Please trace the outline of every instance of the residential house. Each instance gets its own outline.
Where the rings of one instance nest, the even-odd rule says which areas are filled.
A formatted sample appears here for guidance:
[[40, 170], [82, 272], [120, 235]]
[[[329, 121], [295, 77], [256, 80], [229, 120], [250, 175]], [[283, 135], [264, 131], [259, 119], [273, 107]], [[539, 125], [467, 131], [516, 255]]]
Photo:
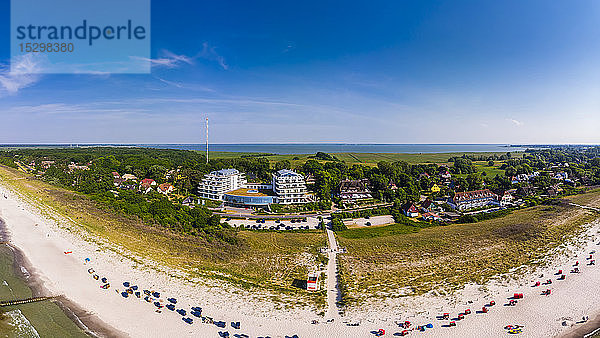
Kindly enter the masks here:
[[500, 206], [505, 207], [510, 205], [513, 203], [514, 199], [513, 195], [507, 190], [505, 191], [499, 191], [497, 195], [498, 195], [498, 202]]
[[146, 179], [141, 180], [140, 184], [149, 184], [151, 186], [155, 186], [158, 184], [152, 179], [144, 178]]
[[440, 176], [441, 178], [445, 180], [449, 180], [451, 177], [451, 175], [449, 171], [447, 170], [443, 172], [442, 172]]
[[564, 180], [568, 179], [568, 174], [565, 172], [559, 172], [555, 174], [553, 178], [559, 180]]
[[418, 180], [421, 180], [423, 178], [429, 178], [430, 176], [429, 174], [425, 173], [421, 173], [420, 175], [419, 173]]
[[460, 192], [456, 193], [450, 200], [449, 198], [448, 204], [453, 208], [461, 211], [476, 208], [485, 207], [491, 205], [498, 204], [498, 196], [494, 193], [488, 189], [483, 189], [474, 191]]
[[535, 189], [531, 186], [522, 186], [517, 189], [515, 194], [519, 196], [525, 197], [534, 195], [535, 193]]
[[399, 189], [398, 188], [394, 182], [390, 179], [390, 180], [387, 187], [391, 190], [395, 191], [395, 190]]
[[152, 186], [147, 182], [140, 184], [139, 188], [138, 190], [142, 193], [146, 194], [153, 190]]
[[170, 194], [174, 189], [174, 187], [169, 183], [163, 183], [159, 185], [157, 189], [158, 192], [166, 195]]
[[47, 169], [49, 169], [54, 163], [55, 165], [55, 161], [49, 160], [44, 160], [46, 161], [42, 161], [41, 164], [42, 168]]
[[423, 213], [421, 216], [423, 220], [432, 222], [433, 221], [442, 221], [442, 219], [438, 214], [431, 212], [425, 212], [427, 213]]
[[72, 172], [76, 170], [89, 170], [89, 167], [85, 165], [79, 165], [72, 163], [68, 165], [68, 171], [71, 172]]
[[114, 178], [113, 182], [114, 186], [119, 187], [120, 187], [125, 180], [123, 178], [117, 177], [119, 178]]
[[194, 207], [196, 203], [195, 202], [194, 198], [190, 196], [188, 196], [182, 201], [182, 205], [184, 205], [190, 207]]
[[432, 207], [434, 206], [433, 201], [428, 198], [426, 200], [421, 203], [421, 210], [425, 213], [430, 212]]
[[363, 179], [359, 180], [342, 180], [340, 183], [338, 196], [344, 201], [356, 201], [360, 200], [371, 199], [372, 195], [369, 187], [370, 183], [368, 179]]
[[124, 180], [138, 181], [136, 180], [138, 179], [135, 175], [129, 174], [125, 174], [120, 177]]
[[406, 203], [402, 206], [402, 210], [405, 216], [413, 218], [419, 216], [419, 213], [417, 207], [413, 204], [415, 203]]

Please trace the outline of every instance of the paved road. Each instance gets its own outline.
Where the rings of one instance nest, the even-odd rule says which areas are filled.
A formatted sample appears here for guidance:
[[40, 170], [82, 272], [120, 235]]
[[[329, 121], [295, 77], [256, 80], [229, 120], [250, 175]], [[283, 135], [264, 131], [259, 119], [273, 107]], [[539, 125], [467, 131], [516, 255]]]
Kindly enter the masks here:
[[337, 270], [337, 254], [338, 248], [334, 233], [331, 229], [326, 229], [327, 233], [329, 245], [327, 272], [327, 279], [326, 283], [327, 289], [327, 310], [325, 315], [325, 319], [340, 319], [339, 310], [337, 304], [341, 299], [341, 293], [339, 289]]

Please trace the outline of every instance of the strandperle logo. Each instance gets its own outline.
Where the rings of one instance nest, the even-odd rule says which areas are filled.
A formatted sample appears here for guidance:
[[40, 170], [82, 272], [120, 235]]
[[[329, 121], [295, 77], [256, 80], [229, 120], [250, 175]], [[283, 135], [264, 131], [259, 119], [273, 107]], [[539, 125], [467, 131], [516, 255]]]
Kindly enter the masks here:
[[122, 25], [108, 25], [104, 26], [88, 25], [88, 20], [83, 20], [82, 24], [76, 27], [68, 26], [57, 26], [53, 25], [49, 26], [43, 26], [30, 24], [26, 26], [21, 25], [16, 27], [16, 36], [17, 40], [39, 41], [37, 40], [66, 42], [74, 39], [79, 40], [87, 40], [89, 45], [92, 46], [95, 40], [101, 39], [110, 40], [132, 39], [143, 40], [147, 38], [146, 34], [147, 30], [144, 26], [133, 24], [132, 20], [127, 20], [126, 24]]
[[89, 73], [96, 74], [119, 73], [151, 73], [150, 56], [151, 25], [150, 14], [150, 0], [11, 0], [11, 70], [19, 71], [19, 60], [27, 60], [35, 63], [34, 71], [38, 73]]

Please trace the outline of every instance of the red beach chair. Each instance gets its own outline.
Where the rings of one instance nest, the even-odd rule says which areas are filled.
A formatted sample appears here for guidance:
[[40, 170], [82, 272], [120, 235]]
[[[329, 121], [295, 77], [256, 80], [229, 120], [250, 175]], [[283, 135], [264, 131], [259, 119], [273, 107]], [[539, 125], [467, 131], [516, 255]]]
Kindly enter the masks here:
[[487, 307], [483, 306], [485, 307], [482, 307], [482, 313], [487, 313], [488, 311]]
[[451, 321], [449, 324], [449, 326], [454, 327], [456, 326], [456, 322], [455, 321]]
[[404, 330], [400, 332], [400, 336], [404, 336], [408, 335], [409, 331], [408, 330]]
[[541, 285], [540, 281], [537, 281], [534, 286], [536, 287]]
[[471, 310], [470, 309], [466, 309], [464, 312], [465, 315], [467, 315], [471, 314]]
[[496, 304], [495, 301], [491, 300], [493, 301], [490, 301], [489, 305], [492, 306], [494, 306]]
[[447, 320], [449, 319], [449, 313], [445, 313], [442, 315], [442, 319]]
[[459, 314], [457, 318], [459, 319], [457, 320], [461, 320], [464, 319], [464, 314]]
[[563, 270], [561, 269], [557, 271], [559, 272], [556, 274], [560, 274], [559, 275], [563, 273]]

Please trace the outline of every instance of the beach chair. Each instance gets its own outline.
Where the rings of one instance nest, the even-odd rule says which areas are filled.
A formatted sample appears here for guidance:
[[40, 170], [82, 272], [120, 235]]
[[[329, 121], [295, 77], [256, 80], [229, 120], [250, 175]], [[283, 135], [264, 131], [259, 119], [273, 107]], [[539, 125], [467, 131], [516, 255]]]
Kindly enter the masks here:
[[457, 319], [460, 320], [464, 319], [464, 313], [463, 315], [462, 313], [458, 315]]
[[491, 300], [493, 301], [490, 301], [489, 305], [492, 306], [494, 306], [496, 304], [495, 301]]
[[487, 313], [488, 311], [487, 307], [483, 306], [485, 307], [482, 307], [482, 313]]
[[449, 313], [445, 313], [442, 315], [442, 319], [447, 320], [449, 319]]
[[536, 287], [541, 285], [540, 281], [537, 281], [534, 286]]
[[471, 310], [470, 309], [466, 309], [464, 312], [465, 315], [467, 315], [471, 314]]
[[560, 275], [563, 274], [563, 270], [562, 269], [558, 270], [558, 273], [556, 274]]
[[404, 330], [400, 332], [399, 335], [401, 336], [405, 336], [409, 334], [409, 331], [408, 330]]
[[456, 322], [455, 321], [451, 321], [449, 324], [450, 327], [455, 327], [456, 326]]

